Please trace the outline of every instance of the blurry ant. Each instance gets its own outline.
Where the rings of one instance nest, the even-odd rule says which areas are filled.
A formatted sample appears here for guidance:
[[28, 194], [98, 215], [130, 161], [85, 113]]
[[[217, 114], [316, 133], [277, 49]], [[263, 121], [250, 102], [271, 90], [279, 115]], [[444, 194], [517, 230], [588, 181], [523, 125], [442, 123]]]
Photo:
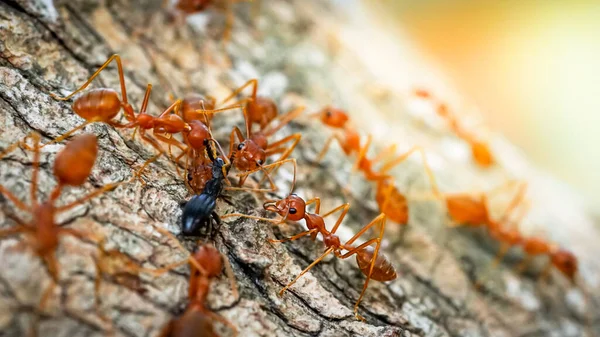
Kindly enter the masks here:
[[205, 305], [210, 286], [212, 280], [220, 275], [224, 265], [232, 286], [232, 291], [235, 298], [239, 297], [235, 282], [234, 276], [227, 258], [223, 255], [213, 246], [209, 244], [199, 246], [193, 254], [189, 257], [190, 275], [188, 295], [189, 301], [188, 305], [184, 313], [178, 318], [174, 318], [161, 330], [160, 337], [214, 336], [217, 336], [213, 327], [213, 321], [218, 321], [227, 326], [237, 334], [237, 328], [230, 322], [221, 316], [214, 313]]
[[[264, 204], [264, 209], [279, 214], [282, 219], [272, 219], [240, 214], [227, 214], [223, 218], [236, 216], [266, 221], [277, 224], [283, 223], [287, 220], [298, 221], [304, 219], [308, 230], [288, 238], [277, 240], [269, 240], [269, 242], [276, 243], [296, 240], [309, 234], [314, 241], [319, 233], [323, 236], [323, 242], [327, 248], [325, 252], [300, 273], [294, 280], [289, 283], [279, 292], [280, 296], [300, 278], [319, 262], [331, 253], [342, 260], [355, 255], [358, 267], [367, 277], [360, 295], [354, 306], [354, 314], [357, 319], [364, 320], [362, 316], [358, 314], [358, 306], [364, 295], [371, 278], [381, 282], [393, 280], [397, 277], [395, 269], [386, 257], [379, 252], [385, 229], [386, 215], [382, 213], [365, 226], [348, 241], [342, 244], [339, 237], [335, 234], [349, 209], [348, 203], [339, 206], [321, 216], [320, 211], [320, 198], [315, 198], [305, 201], [296, 194], [290, 194], [284, 200], [267, 200]], [[379, 234], [377, 238], [372, 238], [357, 246], [352, 245], [372, 226], [379, 226]], [[331, 231], [326, 228], [324, 218], [342, 209], [342, 212]], [[315, 203], [315, 213], [310, 213], [306, 210], [306, 206]], [[375, 243], [375, 248], [371, 247]]]
[[[234, 14], [232, 7], [233, 3], [244, 1], [253, 1], [251, 0], [175, 0], [174, 8], [185, 16], [199, 13], [209, 9], [216, 9], [225, 12], [226, 19], [225, 26], [223, 33], [223, 41], [229, 41], [231, 37], [231, 31], [233, 26]], [[169, 3], [169, 0], [164, 1]], [[178, 18], [177, 20], [182, 20]]]
[[[396, 145], [394, 144], [385, 149], [373, 159], [368, 159], [366, 156], [372, 141], [371, 135], [369, 135], [365, 144], [361, 146], [359, 133], [351, 126], [348, 114], [342, 110], [331, 106], [327, 106], [310, 117], [318, 117], [322, 123], [330, 127], [340, 130], [344, 133], [345, 139], [335, 132], [327, 140], [317, 158], [317, 162], [321, 161], [327, 152], [332, 141], [337, 140], [345, 154], [349, 156], [356, 153], [357, 157], [353, 170], [360, 170], [368, 181], [376, 182], [376, 198], [380, 211], [386, 214], [389, 219], [398, 224], [406, 224], [408, 220], [408, 209], [406, 197], [396, 188], [393, 177], [388, 172], [401, 163], [411, 155], [416, 152], [420, 153], [426, 173], [430, 181], [434, 194], [439, 195], [437, 184], [431, 169], [427, 161], [423, 148], [416, 146], [401, 154], [394, 157], [396, 152]], [[373, 169], [376, 163], [384, 161], [382, 167], [378, 170]]]
[[415, 96], [424, 99], [432, 101], [436, 107], [437, 114], [448, 122], [451, 130], [455, 133], [457, 137], [468, 143], [471, 148], [472, 156], [478, 166], [485, 168], [492, 166], [496, 162], [490, 148], [489, 144], [479, 139], [473, 134], [468, 132], [461, 127], [456, 117], [452, 115], [448, 107], [445, 103], [439, 102], [430, 92], [423, 89], [417, 89], [413, 92]]
[[[279, 115], [270, 121], [257, 132], [252, 132], [251, 118], [246, 108], [243, 108], [246, 130], [246, 137], [244, 137], [240, 129], [235, 125], [230, 135], [230, 140], [229, 155], [232, 165], [240, 172], [238, 186], [243, 186], [249, 174], [258, 171], [263, 171], [265, 176], [259, 183], [259, 185], [267, 178], [270, 185], [270, 189], [252, 189], [255, 191], [265, 191], [269, 192], [278, 190], [277, 188], [269, 175], [273, 169], [266, 169], [272, 167], [276, 168], [286, 161], [289, 156], [301, 139], [301, 133], [295, 133], [270, 144], [267, 139], [303, 112], [304, 107], [299, 107], [283, 115]], [[280, 157], [273, 163], [268, 165], [264, 165], [268, 157], [280, 153]], [[279, 123], [273, 127], [271, 123], [279, 119]], [[291, 141], [288, 147], [283, 145]], [[235, 142], [236, 135], [239, 142]]]
[[[38, 204], [37, 193], [38, 175], [40, 163], [40, 137], [36, 132], [30, 136], [33, 140], [33, 168], [30, 191], [31, 206], [27, 206], [3, 186], [0, 184], [0, 193], [13, 203], [20, 210], [31, 214], [32, 218], [31, 222], [25, 222], [13, 213], [9, 216], [18, 224], [10, 228], [0, 230], [0, 239], [20, 233], [24, 234], [31, 238], [31, 243], [35, 252], [44, 262], [52, 279], [52, 283], [48, 286], [40, 302], [42, 308], [59, 279], [59, 268], [55, 254], [61, 236], [68, 235], [81, 239], [91, 239], [97, 243], [98, 239], [94, 236], [76, 229], [60, 227], [56, 222], [55, 216], [117, 187], [133, 181], [138, 178], [146, 164], [130, 180], [108, 184], [75, 201], [62, 206], [56, 206], [55, 204], [65, 187], [70, 186], [78, 187], [83, 185], [89, 176], [97, 158], [98, 146], [96, 136], [91, 134], [82, 134], [75, 137], [59, 152], [55, 159], [53, 173], [58, 183], [52, 191], [48, 200]], [[18, 144], [27, 146], [26, 138]], [[16, 146], [8, 146], [12, 150]], [[1, 156], [7, 155], [6, 150]]]
[[330, 135], [322, 149], [319, 153], [316, 160], [317, 162], [321, 162], [328, 150], [333, 140], [338, 142], [346, 156], [350, 156], [354, 153], [358, 153], [361, 149], [360, 140], [360, 136], [357, 130], [350, 124], [350, 120], [348, 114], [341, 109], [335, 108], [330, 106], [326, 106], [322, 110], [310, 115], [310, 117], [319, 118], [323, 124], [329, 127], [342, 132], [344, 136], [343, 139], [340, 134], [335, 132]]
[[[549, 267], [554, 266], [573, 283], [577, 269], [577, 260], [573, 254], [555, 246], [538, 237], [526, 237], [522, 235], [515, 224], [519, 223], [525, 214], [527, 208], [523, 208], [516, 218], [509, 221], [512, 214], [522, 202], [528, 185], [523, 182], [509, 181], [486, 194], [481, 194], [478, 199], [465, 193], [445, 195], [447, 209], [454, 226], [462, 225], [475, 226], [485, 226], [492, 237], [500, 243], [500, 249], [492, 265], [496, 265], [501, 262], [503, 258], [511, 247], [521, 247], [527, 255], [526, 259], [517, 269], [522, 270], [531, 258], [537, 255], [548, 255], [550, 259]], [[518, 184], [517, 190], [503, 214], [498, 221], [490, 217], [488, 206], [489, 195], [498, 191], [514, 185]], [[512, 226], [506, 226], [512, 223]]]
[[[221, 194], [224, 188], [224, 184], [231, 167], [231, 162], [226, 163], [224, 159], [217, 156], [217, 151], [209, 144], [212, 142], [219, 144], [213, 139], [207, 139], [205, 142], [207, 150], [207, 155], [212, 163], [211, 168], [212, 177], [206, 182], [202, 193], [194, 195], [186, 204], [183, 211], [181, 227], [183, 235], [190, 236], [197, 235], [204, 226], [209, 226], [209, 233], [212, 233], [212, 220], [214, 219], [218, 225], [221, 221], [215, 210], [216, 206], [216, 200]], [[275, 167], [287, 162], [291, 162], [293, 166], [293, 176], [292, 189], [295, 184], [296, 170], [296, 163], [295, 159], [286, 159], [286, 160], [263, 166], [263, 168]], [[258, 189], [252, 189], [248, 188], [244, 190], [261, 191]], [[257, 169], [248, 173], [256, 172], [261, 169]], [[228, 189], [241, 189], [228, 187]]]

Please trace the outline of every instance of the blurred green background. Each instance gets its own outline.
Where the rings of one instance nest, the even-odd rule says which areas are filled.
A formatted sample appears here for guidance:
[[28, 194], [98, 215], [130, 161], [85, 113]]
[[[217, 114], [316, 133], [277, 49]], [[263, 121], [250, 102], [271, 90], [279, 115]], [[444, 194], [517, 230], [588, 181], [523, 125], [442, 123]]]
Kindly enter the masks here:
[[492, 0], [479, 1], [459, 0], [428, 1], [385, 0], [373, 3], [381, 12], [390, 13], [398, 20], [401, 30], [435, 62], [441, 67], [468, 102], [477, 106], [490, 127], [506, 136], [525, 151], [534, 162], [575, 187], [591, 199], [594, 206], [600, 205], [600, 152], [597, 147], [600, 142], [600, 1], [563, 1], [541, 0], [534, 1]]

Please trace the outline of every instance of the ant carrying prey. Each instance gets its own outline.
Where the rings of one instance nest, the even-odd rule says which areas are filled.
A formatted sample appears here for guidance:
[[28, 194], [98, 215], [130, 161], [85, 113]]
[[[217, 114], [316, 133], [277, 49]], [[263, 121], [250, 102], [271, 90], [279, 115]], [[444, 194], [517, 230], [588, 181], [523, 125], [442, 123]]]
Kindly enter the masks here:
[[[217, 156], [216, 150], [211, 146], [211, 142], [218, 144], [214, 139], [205, 139], [206, 154], [212, 163], [211, 171], [212, 177], [206, 183], [202, 192], [193, 196], [184, 207], [181, 224], [182, 234], [188, 236], [192, 236], [197, 235], [204, 226], [209, 227], [209, 233], [212, 233], [212, 222], [213, 220], [220, 224], [220, 219], [218, 215], [215, 211], [217, 198], [219, 197], [224, 189], [232, 189], [224, 186], [224, 182], [227, 182], [227, 176], [232, 165], [230, 159], [227, 163], [223, 158]], [[292, 189], [295, 184], [296, 168], [296, 163], [295, 159], [288, 159], [263, 166], [260, 168], [244, 174], [249, 174], [265, 168], [275, 167], [290, 161], [293, 165], [294, 178], [292, 184]], [[261, 191], [257, 189], [246, 188], [249, 190]]]

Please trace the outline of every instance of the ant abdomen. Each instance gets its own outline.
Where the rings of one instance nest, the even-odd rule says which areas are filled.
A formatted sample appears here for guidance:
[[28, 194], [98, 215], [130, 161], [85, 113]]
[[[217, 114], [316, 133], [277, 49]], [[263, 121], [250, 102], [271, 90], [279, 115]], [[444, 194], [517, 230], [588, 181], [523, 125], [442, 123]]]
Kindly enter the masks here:
[[170, 323], [168, 329], [168, 333], [164, 334], [164, 337], [191, 337], [198, 336], [215, 337], [219, 336], [215, 333], [212, 319], [201, 311], [195, 310], [187, 310], [180, 318]]
[[457, 223], [473, 225], [477, 225], [489, 223], [489, 218], [487, 210], [487, 207], [482, 199], [473, 197], [468, 195], [458, 195], [454, 196], [448, 196], [446, 199], [446, 204], [447, 210], [451, 218]]
[[407, 224], [409, 215], [408, 206], [406, 198], [395, 186], [390, 186], [388, 181], [387, 183], [380, 183], [376, 192], [375, 199], [380, 208], [380, 211], [386, 214], [387, 218], [398, 224]]
[[[394, 267], [389, 261], [385, 255], [378, 253], [373, 268], [372, 272], [370, 277], [375, 280], [382, 282], [393, 280], [397, 278], [397, 274]], [[363, 273], [368, 276], [371, 268], [372, 259], [375, 252], [373, 246], [368, 246], [364, 248], [359, 250], [356, 255], [356, 259], [358, 266]]]
[[494, 159], [490, 150], [489, 146], [485, 143], [478, 141], [474, 140], [471, 145], [472, 154], [478, 164], [483, 167], [488, 167], [494, 164]]
[[278, 114], [277, 106], [275, 104], [271, 99], [265, 98], [258, 96], [248, 103], [247, 108], [247, 112], [250, 120], [250, 124], [259, 123], [260, 127], [263, 128], [272, 120], [276, 118]]
[[86, 181], [90, 174], [97, 157], [98, 150], [97, 139], [95, 135], [91, 134], [82, 134], [73, 138], [57, 156], [54, 165], [54, 174], [61, 185], [80, 186]]
[[76, 114], [88, 121], [95, 121], [108, 122], [114, 118], [118, 114], [121, 109], [121, 101], [116, 91], [109, 88], [98, 88], [89, 90], [74, 101], [73, 109]]

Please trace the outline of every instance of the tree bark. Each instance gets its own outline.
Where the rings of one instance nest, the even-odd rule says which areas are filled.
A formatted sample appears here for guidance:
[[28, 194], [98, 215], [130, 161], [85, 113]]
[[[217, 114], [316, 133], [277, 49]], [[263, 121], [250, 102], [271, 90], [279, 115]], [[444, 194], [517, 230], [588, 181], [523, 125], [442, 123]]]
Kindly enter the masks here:
[[[407, 107], [401, 103], [364, 91], [350, 90], [347, 81], [366, 83], [374, 80], [331, 39], [317, 39], [319, 29], [334, 29], [324, 23], [344, 25], [337, 8], [320, 1], [262, 1], [259, 14], [252, 15], [252, 4], [237, 3], [232, 40], [226, 45], [219, 40], [225, 17], [217, 10], [175, 25], [159, 1], [14, 1], [0, 2], [0, 144], [2, 148], [36, 130], [46, 142], [83, 122], [72, 111], [70, 103], [54, 100], [48, 93], [68, 94], [83, 83], [113, 52], [123, 57], [129, 101], [137, 108], [148, 83], [155, 84], [148, 111], [156, 114], [170, 104], [169, 93], [177, 97], [193, 91], [221, 98], [250, 78], [260, 78], [260, 93], [276, 99], [282, 112], [300, 103], [315, 111], [327, 98], [353, 95], [346, 102], [362, 102], [359, 106], [396, 115]], [[437, 201], [410, 202], [410, 221], [404, 237], [396, 224], [388, 224], [384, 251], [398, 270], [399, 278], [386, 284], [372, 281], [359, 309], [367, 322], [355, 320], [352, 309], [365, 279], [353, 260], [325, 259], [280, 298], [276, 293], [324, 251], [322, 242], [305, 239], [283, 244], [271, 244], [266, 239], [288, 237], [303, 230], [299, 223], [279, 226], [243, 219], [225, 220], [213, 242], [232, 264], [241, 297], [235, 299], [224, 275], [214, 282], [209, 298], [209, 307], [233, 323], [243, 336], [577, 336], [589, 332], [600, 333], [597, 323], [598, 282], [572, 288], [556, 273], [541, 280], [514, 271], [509, 264], [487, 269], [498, 248], [482, 230], [444, 228], [445, 210]], [[38, 318], [40, 336], [104, 336], [111, 325], [99, 317], [94, 305], [95, 245], [90, 241], [64, 238], [59, 247], [60, 281], [44, 310], [38, 308], [40, 297], [50, 279], [43, 263], [27, 248], [15, 249], [21, 237], [0, 240], [0, 336], [25, 336]], [[170, 163], [161, 158], [142, 174], [146, 184], [136, 182], [122, 186], [60, 216], [60, 225], [105, 235], [108, 248], [117, 249], [147, 268], [157, 268], [187, 257], [173, 240], [154, 229], [160, 226], [178, 235], [182, 204], [189, 196], [185, 185]], [[371, 187], [356, 176], [349, 176], [351, 161], [334, 148], [322, 165], [312, 163], [330, 131], [302, 118], [281, 133], [302, 132], [303, 138], [294, 155], [300, 164], [296, 192], [304, 197], [322, 197], [324, 211], [347, 201], [353, 205], [340, 232], [344, 239], [378, 214]], [[181, 267], [160, 277], [142, 276], [144, 293], [140, 294], [109, 280], [102, 281], [100, 308], [119, 336], [156, 336], [167, 321], [184, 311], [187, 301], [188, 267]], [[130, 179], [132, 172], [154, 154], [153, 148], [138, 138], [131, 140], [132, 132], [94, 123], [84, 129], [99, 136], [100, 152], [93, 174], [83, 188], [70, 189], [59, 201], [68, 202], [103, 184]], [[32, 159], [29, 152], [20, 149], [0, 161], [0, 183], [28, 203]], [[236, 212], [263, 216], [264, 195], [228, 192], [230, 202], [218, 201], [218, 214]], [[588, 243], [599, 231], [585, 227], [586, 240], [570, 232], [572, 248], [583, 242], [579, 255], [588, 280], [598, 276], [597, 247]], [[420, 163], [410, 161], [397, 169], [399, 187], [409, 190], [426, 191], [427, 185]], [[52, 161], [62, 145], [44, 147], [39, 185], [40, 199], [46, 198], [56, 183], [52, 175]], [[451, 165], [435, 168], [441, 186], [469, 190], [470, 176]], [[215, 117], [215, 135], [226, 144], [231, 127], [243, 123], [240, 112], [227, 112]], [[420, 133], [427, 148], [443, 157], [443, 138], [427, 132], [413, 119], [404, 126], [410, 134]], [[116, 67], [112, 64], [91, 86], [119, 89]], [[510, 174], [500, 168], [490, 174], [470, 169], [469, 173], [494, 185]], [[275, 177], [282, 198], [291, 184], [289, 170], [283, 169]], [[3, 227], [14, 225], [5, 215], [16, 210], [4, 197], [0, 217]], [[570, 211], [581, 224], [592, 222], [582, 206], [569, 206]], [[189, 251], [197, 244], [194, 239], [178, 238]], [[525, 160], [509, 156], [509, 161], [531, 167]], [[224, 337], [233, 333], [224, 326], [218, 329]], [[343, 192], [348, 181], [352, 182], [351, 193]], [[553, 223], [566, 226], [564, 215]], [[399, 117], [391, 123], [403, 123], [407, 117]], [[549, 218], [557, 210], [545, 209]], [[483, 278], [484, 286], [474, 285]]]

